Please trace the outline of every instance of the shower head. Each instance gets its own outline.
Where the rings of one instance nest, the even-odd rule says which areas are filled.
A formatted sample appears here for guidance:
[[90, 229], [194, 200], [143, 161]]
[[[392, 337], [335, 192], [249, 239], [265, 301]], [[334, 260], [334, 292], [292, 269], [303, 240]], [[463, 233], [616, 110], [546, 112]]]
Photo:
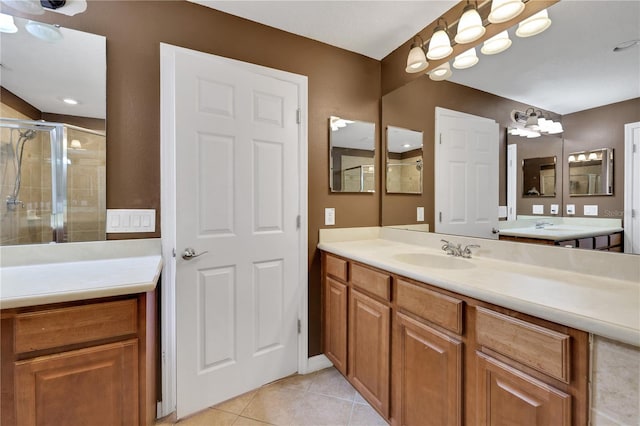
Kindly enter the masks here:
[[36, 131], [32, 129], [26, 129], [28, 130], [20, 131], [19, 132], [20, 138], [26, 140], [30, 140], [36, 137]]

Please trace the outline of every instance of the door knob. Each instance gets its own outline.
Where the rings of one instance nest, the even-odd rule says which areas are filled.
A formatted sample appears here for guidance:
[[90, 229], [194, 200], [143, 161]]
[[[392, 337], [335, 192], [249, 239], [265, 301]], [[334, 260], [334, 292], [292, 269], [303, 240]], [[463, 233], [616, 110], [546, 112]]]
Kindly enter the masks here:
[[197, 254], [193, 248], [187, 247], [184, 251], [181, 257], [185, 260], [190, 260], [194, 258], [198, 257], [204, 254], [208, 253], [208, 251], [205, 251], [201, 253]]

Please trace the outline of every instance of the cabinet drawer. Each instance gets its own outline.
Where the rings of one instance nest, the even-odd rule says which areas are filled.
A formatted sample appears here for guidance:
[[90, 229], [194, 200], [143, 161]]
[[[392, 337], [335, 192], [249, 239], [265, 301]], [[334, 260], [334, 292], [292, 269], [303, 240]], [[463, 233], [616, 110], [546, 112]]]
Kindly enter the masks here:
[[476, 331], [478, 343], [483, 346], [564, 382], [569, 384], [570, 366], [570, 336], [486, 309], [478, 307], [476, 311]]
[[347, 261], [327, 254], [325, 258], [325, 273], [345, 282], [347, 281]]
[[387, 301], [390, 301], [390, 276], [387, 274], [375, 271], [357, 264], [351, 264], [351, 283], [356, 287], [366, 291]]
[[28, 313], [17, 314], [15, 318], [15, 333], [14, 347], [15, 353], [20, 353], [53, 348], [93, 341], [114, 337], [129, 335], [137, 333], [137, 299], [132, 299], [54, 309]]
[[609, 236], [609, 245], [612, 246], [617, 246], [622, 244], [622, 233], [615, 233], [610, 235]]
[[404, 310], [419, 316], [426, 320], [458, 334], [462, 334], [463, 326], [462, 311], [463, 313], [463, 301], [429, 290], [398, 278], [396, 288], [396, 302], [399, 309]]

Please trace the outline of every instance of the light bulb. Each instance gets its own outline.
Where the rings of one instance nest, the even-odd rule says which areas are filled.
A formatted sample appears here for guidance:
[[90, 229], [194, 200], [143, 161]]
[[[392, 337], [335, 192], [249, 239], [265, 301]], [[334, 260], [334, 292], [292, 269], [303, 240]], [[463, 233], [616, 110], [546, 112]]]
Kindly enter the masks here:
[[450, 40], [448, 35], [443, 28], [437, 27], [429, 43], [429, 46], [427, 54], [427, 58], [433, 60], [437, 60], [442, 59], [450, 55], [453, 51]]
[[533, 36], [539, 34], [547, 29], [551, 25], [551, 21], [548, 17], [548, 13], [546, 9], [544, 9], [519, 23], [515, 34], [519, 37], [528, 37]]
[[464, 11], [459, 21], [455, 41], [460, 44], [466, 44], [475, 41], [484, 35], [486, 30], [482, 24], [482, 20], [478, 12], [473, 5], [469, 4], [464, 9]]

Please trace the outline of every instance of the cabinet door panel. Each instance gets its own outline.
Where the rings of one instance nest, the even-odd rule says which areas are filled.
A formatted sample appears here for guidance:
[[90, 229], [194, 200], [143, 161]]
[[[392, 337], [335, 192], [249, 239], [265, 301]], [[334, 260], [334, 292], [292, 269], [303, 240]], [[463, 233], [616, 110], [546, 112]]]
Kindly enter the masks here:
[[398, 325], [396, 333], [397, 351], [394, 355], [399, 357], [399, 370], [393, 373], [399, 375], [397, 391], [399, 395], [399, 408], [400, 426], [427, 426], [460, 425], [462, 416], [462, 343], [445, 335], [438, 331], [406, 316], [398, 313], [396, 317]]
[[132, 339], [127, 341], [41, 357], [15, 363], [16, 399], [16, 410], [17, 424], [25, 426], [64, 425], [138, 425], [138, 382], [137, 367], [138, 345], [137, 339]]
[[349, 377], [356, 388], [383, 416], [388, 417], [389, 401], [389, 372], [390, 308], [375, 300], [352, 289], [349, 300]]
[[506, 426], [518, 425], [525, 426], [542, 426], [546, 425], [565, 426], [571, 425], [571, 396], [562, 392], [503, 363], [477, 352], [477, 360], [478, 398], [477, 402], [479, 425]]
[[325, 282], [324, 321], [324, 353], [334, 365], [343, 375], [347, 375], [347, 286], [330, 278], [327, 277]]

